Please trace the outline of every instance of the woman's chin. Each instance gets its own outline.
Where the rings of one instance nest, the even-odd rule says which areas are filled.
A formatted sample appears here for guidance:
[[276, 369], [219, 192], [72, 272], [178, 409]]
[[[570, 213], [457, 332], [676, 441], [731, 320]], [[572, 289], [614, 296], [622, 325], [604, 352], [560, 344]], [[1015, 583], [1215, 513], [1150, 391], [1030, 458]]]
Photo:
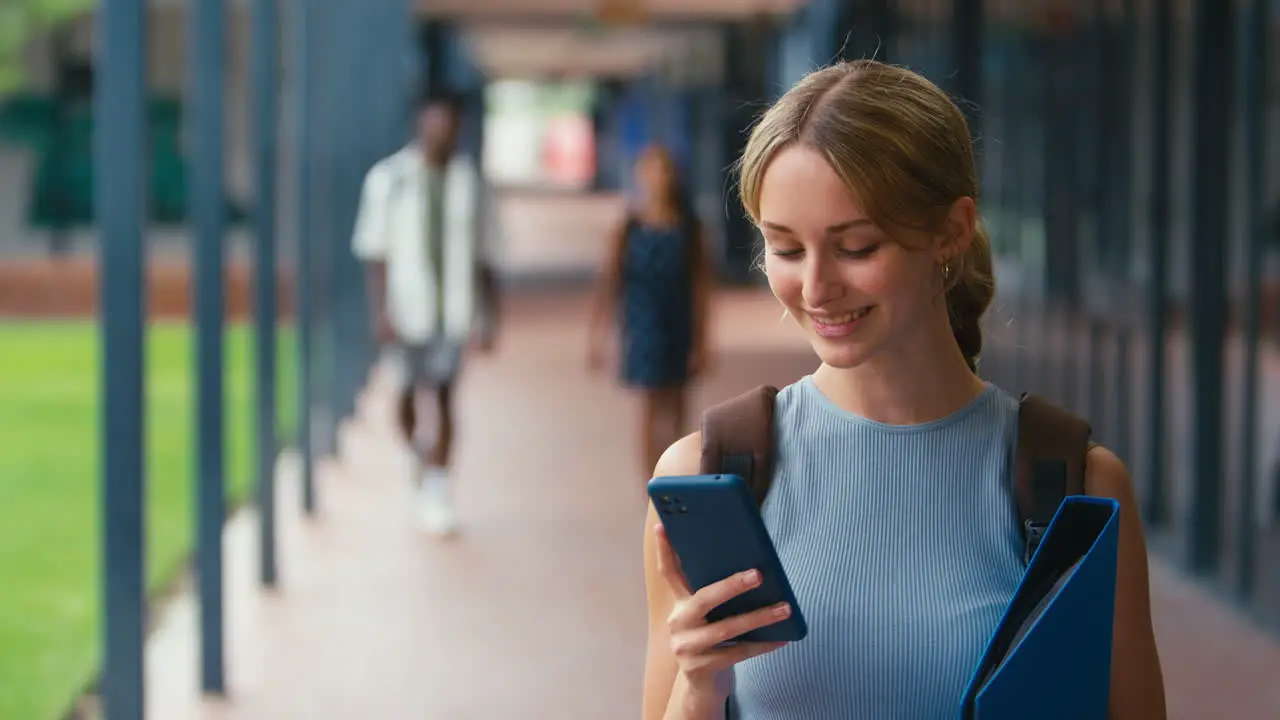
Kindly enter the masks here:
[[865, 343], [856, 341], [834, 342], [826, 338], [814, 337], [812, 344], [816, 354], [823, 364], [836, 369], [852, 369], [865, 363], [871, 354], [871, 347]]

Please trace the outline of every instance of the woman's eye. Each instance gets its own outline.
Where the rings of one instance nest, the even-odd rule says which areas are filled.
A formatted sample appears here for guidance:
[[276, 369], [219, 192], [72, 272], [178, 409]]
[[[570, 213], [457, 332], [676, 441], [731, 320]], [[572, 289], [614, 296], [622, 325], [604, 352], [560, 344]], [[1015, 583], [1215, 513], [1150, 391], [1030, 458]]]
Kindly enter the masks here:
[[873, 244], [854, 249], [841, 249], [840, 252], [843, 256], [854, 259], [864, 259], [873, 255], [880, 247], [881, 243], [873, 243]]
[[803, 251], [800, 249], [778, 248], [772, 248], [770, 251], [771, 254], [778, 257], [790, 257], [798, 255]]

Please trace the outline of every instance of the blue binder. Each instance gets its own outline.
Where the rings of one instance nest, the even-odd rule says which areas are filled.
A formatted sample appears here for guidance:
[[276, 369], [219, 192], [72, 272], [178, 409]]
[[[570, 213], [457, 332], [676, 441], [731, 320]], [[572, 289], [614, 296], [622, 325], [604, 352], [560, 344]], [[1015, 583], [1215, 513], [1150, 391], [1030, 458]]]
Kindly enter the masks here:
[[1119, 503], [1112, 499], [1087, 496], [1070, 496], [1060, 505], [1033, 558], [972, 679], [961, 706], [961, 720], [1105, 720], [1108, 712], [1119, 523]]

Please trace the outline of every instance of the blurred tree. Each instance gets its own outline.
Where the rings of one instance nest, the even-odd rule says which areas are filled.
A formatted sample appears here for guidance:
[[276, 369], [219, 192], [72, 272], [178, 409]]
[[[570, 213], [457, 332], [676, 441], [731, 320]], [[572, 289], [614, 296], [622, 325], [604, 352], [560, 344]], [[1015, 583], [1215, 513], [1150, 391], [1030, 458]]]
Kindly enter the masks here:
[[[14, 124], [25, 127], [27, 141], [33, 141], [39, 157], [31, 210], [36, 224], [49, 227], [48, 244], [50, 252], [62, 255], [68, 248], [68, 229], [89, 212], [75, 203], [88, 181], [87, 142], [82, 149], [69, 141], [87, 133], [72, 132], [86, 123], [87, 107], [81, 107], [90, 96], [92, 71], [88, 61], [73, 58], [70, 47], [70, 23], [92, 11], [96, 0], [4, 0], [0, 5], [0, 122], [12, 132]], [[24, 61], [28, 44], [40, 34], [48, 34], [54, 72], [52, 94], [44, 97], [20, 95], [26, 84]]]
[[45, 30], [57, 30], [67, 23], [91, 11], [95, 4], [95, 0], [3, 0], [0, 4], [0, 98], [19, 89], [24, 81], [22, 62], [23, 52], [27, 44], [36, 33]]

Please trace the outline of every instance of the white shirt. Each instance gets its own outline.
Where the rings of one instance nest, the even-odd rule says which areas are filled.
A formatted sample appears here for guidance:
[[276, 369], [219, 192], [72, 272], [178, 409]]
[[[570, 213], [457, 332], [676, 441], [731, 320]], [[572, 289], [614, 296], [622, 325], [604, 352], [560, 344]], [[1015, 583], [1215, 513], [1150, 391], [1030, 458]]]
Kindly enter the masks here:
[[441, 172], [428, 170], [424, 154], [414, 143], [374, 164], [365, 177], [352, 243], [355, 256], [364, 261], [383, 261], [386, 266], [386, 308], [392, 326], [403, 341], [418, 344], [438, 339], [463, 342], [470, 336], [479, 310], [476, 271], [479, 263], [490, 261], [487, 226], [482, 178], [468, 157], [457, 153], [442, 173], [446, 182], [443, 243], [443, 327], [436, 327], [435, 272], [428, 249], [427, 225], [430, 182], [438, 182]]

